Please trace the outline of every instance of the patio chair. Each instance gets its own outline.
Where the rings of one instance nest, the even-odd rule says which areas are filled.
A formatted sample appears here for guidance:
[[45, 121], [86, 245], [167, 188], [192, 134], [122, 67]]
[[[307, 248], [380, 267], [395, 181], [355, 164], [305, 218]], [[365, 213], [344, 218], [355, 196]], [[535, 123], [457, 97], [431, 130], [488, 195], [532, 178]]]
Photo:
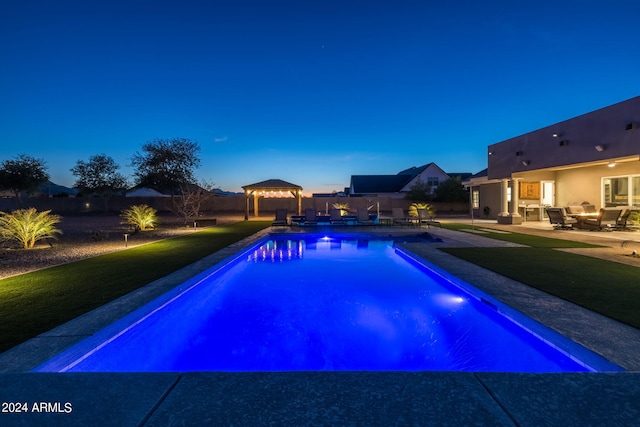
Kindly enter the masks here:
[[342, 225], [346, 224], [341, 214], [341, 210], [339, 209], [333, 208], [331, 209], [330, 210], [330, 223], [333, 225]]
[[358, 208], [357, 211], [357, 221], [359, 225], [372, 225], [374, 224], [374, 220], [370, 218], [368, 210], [365, 208]]
[[311, 208], [307, 208], [306, 210], [305, 208], [305, 215], [304, 224], [307, 225], [313, 225], [317, 224], [316, 214], [315, 210]]
[[578, 223], [577, 219], [567, 216], [564, 208], [548, 207], [550, 208], [546, 208], [547, 215], [552, 226], [556, 229], [573, 229], [573, 225]]
[[629, 217], [632, 211], [631, 209], [627, 208], [623, 211], [623, 212], [618, 219], [614, 228], [617, 230], [630, 230], [627, 226], [628, 217]]
[[622, 213], [622, 209], [610, 208], [601, 208], [599, 214], [597, 218], [590, 218], [586, 219], [581, 223], [581, 227], [587, 229], [600, 231], [607, 230], [613, 230], [617, 224], [618, 220]]
[[286, 209], [276, 209], [276, 212], [274, 221], [272, 222], [272, 226], [285, 226], [289, 225], [288, 218], [288, 210]]
[[420, 224], [427, 224], [428, 228], [432, 225], [436, 225], [441, 227], [441, 226], [440, 222], [436, 221], [433, 216], [431, 216], [428, 209], [418, 209], [418, 213]]
[[408, 218], [405, 214], [403, 209], [401, 208], [392, 208], [392, 218], [393, 224], [398, 224], [402, 226], [406, 225], [411, 226], [415, 224], [415, 223]]

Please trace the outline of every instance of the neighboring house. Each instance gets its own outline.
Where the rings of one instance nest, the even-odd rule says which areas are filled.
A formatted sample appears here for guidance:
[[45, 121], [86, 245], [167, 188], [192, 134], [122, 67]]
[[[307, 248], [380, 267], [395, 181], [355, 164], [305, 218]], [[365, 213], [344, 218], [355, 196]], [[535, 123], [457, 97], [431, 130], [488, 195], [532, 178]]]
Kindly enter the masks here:
[[441, 183], [454, 176], [459, 176], [466, 177], [471, 175], [467, 173], [459, 174], [448, 174], [434, 163], [430, 163], [419, 167], [414, 167], [401, 171], [395, 175], [352, 175], [350, 184], [349, 193], [350, 197], [375, 196], [385, 196], [397, 198], [403, 198], [405, 195], [416, 182], [421, 181], [431, 187], [431, 193]]
[[524, 220], [545, 219], [545, 206], [568, 206], [587, 202], [599, 208], [613, 206], [640, 206], [640, 96], [489, 146], [488, 151], [488, 168], [485, 174], [479, 173], [464, 183], [470, 188], [473, 213], [476, 217], [483, 217], [487, 206], [491, 212], [491, 217], [497, 219], [499, 223], [518, 224]]

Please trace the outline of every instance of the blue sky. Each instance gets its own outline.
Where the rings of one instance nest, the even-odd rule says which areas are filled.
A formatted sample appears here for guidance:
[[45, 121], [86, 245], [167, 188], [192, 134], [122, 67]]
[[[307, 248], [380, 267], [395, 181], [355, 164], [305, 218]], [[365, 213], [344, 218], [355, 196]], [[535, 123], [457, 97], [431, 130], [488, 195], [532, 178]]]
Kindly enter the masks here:
[[113, 157], [126, 175], [131, 175], [130, 158], [146, 142], [155, 138], [187, 137], [200, 143], [202, 164], [196, 176], [226, 190], [239, 191], [242, 186], [274, 177], [302, 185], [306, 193], [343, 190], [352, 174], [394, 174], [409, 167], [434, 162], [448, 172], [478, 172], [486, 167], [486, 146], [639, 95], [640, 91], [640, 33], [637, 29], [640, 1], [486, 1], [246, 1], [48, 1], [0, 0], [0, 161], [25, 153], [45, 160], [53, 182], [68, 186], [75, 181], [69, 170], [78, 161], [103, 153]]

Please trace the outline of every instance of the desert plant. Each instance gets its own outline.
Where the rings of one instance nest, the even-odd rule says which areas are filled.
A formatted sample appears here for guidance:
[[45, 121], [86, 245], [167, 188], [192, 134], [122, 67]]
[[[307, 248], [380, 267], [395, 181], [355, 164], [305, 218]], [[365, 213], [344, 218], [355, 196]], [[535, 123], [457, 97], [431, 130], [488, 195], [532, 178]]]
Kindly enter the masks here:
[[412, 203], [408, 210], [408, 215], [411, 217], [420, 217], [420, 211], [425, 211], [429, 218], [435, 217], [435, 210], [432, 205], [425, 203]]
[[43, 239], [55, 238], [57, 234], [62, 232], [54, 226], [60, 221], [59, 215], [52, 215], [50, 210], [39, 212], [34, 208], [16, 210], [10, 213], [0, 212], [0, 237], [4, 240], [17, 242], [25, 249], [30, 249], [34, 247], [36, 242]]
[[349, 204], [347, 203], [333, 203], [332, 206], [335, 210], [336, 209], [340, 210], [340, 215], [343, 216], [347, 215], [349, 210]]
[[157, 215], [157, 211], [145, 204], [140, 205], [134, 205], [123, 211], [121, 217], [124, 223], [134, 226], [136, 230], [145, 230], [149, 228], [154, 228], [158, 221]]

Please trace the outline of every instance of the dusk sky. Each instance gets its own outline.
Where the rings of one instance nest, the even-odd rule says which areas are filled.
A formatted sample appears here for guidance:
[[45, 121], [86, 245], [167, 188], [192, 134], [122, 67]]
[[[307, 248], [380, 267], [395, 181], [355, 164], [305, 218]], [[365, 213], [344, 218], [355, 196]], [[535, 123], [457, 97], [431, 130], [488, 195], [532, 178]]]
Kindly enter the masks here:
[[131, 177], [130, 159], [149, 139], [185, 137], [200, 143], [202, 164], [195, 175], [227, 191], [241, 191], [241, 186], [276, 177], [303, 186], [305, 194], [343, 190], [353, 174], [394, 174], [406, 168], [434, 162], [447, 172], [478, 172], [486, 167], [488, 145], [640, 95], [640, 1], [420, 1], [416, 0], [362, 1], [341, 0], [319, 1], [239, 0], [217, 1], [64, 1], [0, 0], [0, 161], [25, 153], [45, 160], [53, 182], [70, 187], [75, 181], [69, 170], [79, 161], [104, 152], [115, 159], [124, 174]]

